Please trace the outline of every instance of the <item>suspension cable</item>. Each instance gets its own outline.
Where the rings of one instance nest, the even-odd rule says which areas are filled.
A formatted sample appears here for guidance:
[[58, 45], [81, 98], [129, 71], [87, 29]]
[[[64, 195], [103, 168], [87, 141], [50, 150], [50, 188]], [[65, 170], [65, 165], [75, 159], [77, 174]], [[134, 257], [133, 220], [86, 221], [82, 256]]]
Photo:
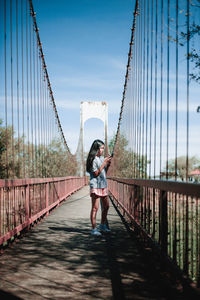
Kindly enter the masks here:
[[121, 123], [123, 108], [124, 107], [125, 93], [127, 84], [128, 76], [128, 69], [130, 65], [131, 55], [132, 51], [132, 47], [133, 43], [135, 30], [136, 16], [138, 13], [138, 0], [136, 0], [134, 14], [133, 24], [132, 29], [130, 45], [129, 49], [128, 60], [126, 72], [125, 79], [124, 87], [123, 92], [121, 104], [121, 106], [119, 118], [116, 135], [114, 144], [113, 151], [115, 151], [116, 143], [117, 143], [117, 139], [119, 135], [120, 131], [120, 127]]
[[44, 71], [47, 82], [48, 87], [49, 91], [49, 92], [55, 113], [58, 126], [61, 133], [62, 138], [66, 147], [69, 153], [71, 157], [72, 155], [67, 144], [63, 131], [58, 114], [54, 98], [53, 93], [51, 86], [51, 84], [49, 78], [43, 52], [41, 42], [40, 40], [38, 27], [36, 22], [35, 13], [33, 7], [32, 0], [29, 0], [30, 8], [33, 17], [33, 21], [36, 29], [37, 38], [39, 47], [41, 54]]

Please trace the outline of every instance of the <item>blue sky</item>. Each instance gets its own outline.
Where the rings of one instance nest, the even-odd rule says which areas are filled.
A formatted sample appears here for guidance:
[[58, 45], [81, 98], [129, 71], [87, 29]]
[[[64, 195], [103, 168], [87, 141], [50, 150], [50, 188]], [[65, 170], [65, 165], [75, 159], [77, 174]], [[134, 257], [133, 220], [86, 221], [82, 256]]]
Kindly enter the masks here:
[[[108, 105], [108, 121], [109, 137], [113, 136], [116, 132], [119, 116], [124, 85], [133, 17], [134, 0], [113, 0], [101, 1], [91, 0], [73, 1], [33, 0], [33, 4], [46, 63], [58, 112], [66, 139], [73, 154], [76, 150], [79, 136], [80, 124], [80, 102], [85, 101], [106, 101]], [[16, 135], [24, 134], [33, 140], [36, 135], [38, 139], [35, 143], [40, 142], [40, 135], [36, 130], [35, 134], [29, 130], [34, 118], [28, 114], [22, 119], [22, 69], [26, 78], [26, 69], [30, 69], [29, 63], [26, 67], [26, 56], [24, 55], [24, 67], [21, 63], [22, 50], [19, 46], [18, 64], [19, 68], [19, 105], [20, 115], [17, 114], [17, 74], [16, 70], [17, 64], [16, 37], [17, 31], [21, 42], [20, 30], [16, 31], [16, 11], [15, 2], [0, 1], [1, 10], [0, 27], [4, 33], [4, 3], [7, 10], [6, 27], [7, 37], [6, 42], [7, 56], [5, 61], [5, 34], [0, 34], [0, 117], [5, 122], [5, 108], [7, 107], [7, 113], [8, 125], [14, 124]], [[185, 127], [187, 112], [187, 92], [186, 43], [183, 47], [179, 46], [179, 56], [177, 61], [179, 66], [178, 83], [178, 155], [185, 155], [186, 149], [186, 132]], [[190, 100], [189, 111], [189, 155], [199, 155], [199, 114], [196, 113], [196, 109], [199, 104], [199, 85], [193, 81], [190, 85], [189, 96]], [[176, 77], [175, 68], [176, 64], [175, 43], [171, 42], [170, 46], [169, 81], [170, 85], [169, 92], [170, 99], [169, 103], [170, 117], [169, 132], [170, 158], [174, 158], [175, 124]], [[164, 2], [164, 28], [163, 75], [163, 145], [166, 144], [167, 80], [167, 3]], [[88, 151], [91, 144], [95, 138], [104, 138], [103, 121], [91, 119], [85, 122], [85, 150]], [[160, 99], [161, 46], [160, 39], [161, 29], [158, 25], [158, 66], [157, 79], [158, 83], [157, 92], [157, 112], [159, 115]], [[174, 4], [170, 1], [170, 35], [175, 36]], [[179, 32], [185, 29], [186, 14], [184, 8], [179, 13]], [[195, 21], [198, 25], [200, 11], [194, 8], [190, 17], [191, 22]], [[121, 123], [127, 125], [126, 131], [133, 131], [125, 111]], [[153, 84], [152, 89], [153, 104], [155, 99], [155, 67], [154, 65], [152, 77]], [[199, 49], [199, 35], [191, 41], [190, 46]], [[5, 62], [7, 73], [7, 101], [5, 101]], [[12, 3], [13, 14], [12, 23], [12, 40], [11, 38], [10, 3]], [[24, 80], [25, 87], [29, 86], [30, 75]], [[161, 24], [160, 5], [158, 11], [158, 24]], [[13, 86], [14, 97], [12, 97], [11, 77], [13, 77]], [[28, 95], [24, 105], [31, 103]], [[152, 49], [155, 63], [155, 44]], [[24, 53], [26, 49], [26, 41], [23, 42]], [[134, 147], [135, 141], [129, 140], [130, 144]], [[190, 71], [194, 67], [190, 61]], [[11, 51], [11, 40], [13, 45], [13, 51]], [[25, 126], [25, 132], [23, 132], [23, 121]], [[127, 99], [128, 93], [124, 102], [128, 104]], [[158, 135], [160, 130], [156, 128]], [[137, 41], [141, 38], [136, 36]], [[128, 86], [131, 88], [133, 82]], [[165, 152], [166, 147], [162, 146]], [[24, 37], [26, 32], [24, 27]], [[167, 156], [163, 152], [163, 157]]]
[[[70, 149], [74, 153], [76, 149], [78, 141], [80, 124], [80, 101], [106, 101], [108, 104], [108, 126], [109, 130], [108, 135], [112, 137], [117, 128], [122, 96], [129, 46], [133, 16], [134, 1], [126, 0], [105, 0], [101, 1], [93, 0], [77, 0], [72, 1], [66, 0], [51, 1], [43, 0], [33, 0], [33, 4], [35, 12], [46, 63], [60, 119], [66, 139]], [[85, 122], [85, 150], [87, 151], [94, 138], [103, 138], [103, 123], [99, 120], [91, 119]]]

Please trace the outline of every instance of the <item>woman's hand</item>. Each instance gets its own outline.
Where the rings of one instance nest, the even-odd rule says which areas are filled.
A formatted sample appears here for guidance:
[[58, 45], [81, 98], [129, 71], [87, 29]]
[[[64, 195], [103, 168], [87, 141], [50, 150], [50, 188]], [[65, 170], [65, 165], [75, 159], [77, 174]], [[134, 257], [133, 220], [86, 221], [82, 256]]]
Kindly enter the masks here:
[[112, 158], [112, 156], [109, 156], [105, 158], [104, 161], [105, 165], [110, 165]]

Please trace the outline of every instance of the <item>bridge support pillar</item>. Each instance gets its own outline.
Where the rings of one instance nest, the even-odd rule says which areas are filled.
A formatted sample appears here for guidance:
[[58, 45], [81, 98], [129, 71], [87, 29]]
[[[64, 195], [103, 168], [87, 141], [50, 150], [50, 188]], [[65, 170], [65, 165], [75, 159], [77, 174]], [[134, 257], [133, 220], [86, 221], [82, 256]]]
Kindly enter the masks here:
[[80, 161], [80, 176], [84, 176], [86, 171], [85, 167], [84, 152], [84, 122], [91, 118], [96, 118], [102, 120], [104, 124], [104, 128], [105, 146], [105, 155], [109, 154], [108, 153], [108, 106], [106, 102], [81, 102], [80, 111], [80, 139], [79, 137], [80, 145], [80, 149], [78, 153], [79, 157], [80, 156], [78, 160]]

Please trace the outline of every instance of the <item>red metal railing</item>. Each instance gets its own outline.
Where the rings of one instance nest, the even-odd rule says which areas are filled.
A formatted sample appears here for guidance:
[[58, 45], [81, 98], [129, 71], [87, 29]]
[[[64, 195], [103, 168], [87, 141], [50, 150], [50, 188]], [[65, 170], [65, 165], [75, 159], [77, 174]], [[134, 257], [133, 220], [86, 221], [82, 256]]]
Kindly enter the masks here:
[[153, 180], [125, 179], [108, 177], [108, 181], [109, 189], [111, 196], [132, 221], [141, 231], [144, 235], [150, 239], [153, 243], [158, 245], [162, 252], [169, 256], [179, 267], [195, 284], [198, 288], [200, 285], [200, 185], [198, 184]]
[[0, 180], [0, 245], [1, 245], [38, 219], [42, 216], [48, 215], [49, 211], [56, 206], [67, 197], [82, 187], [87, 184], [85, 177], [64, 177], [62, 178], [31, 179], [2, 180]]

